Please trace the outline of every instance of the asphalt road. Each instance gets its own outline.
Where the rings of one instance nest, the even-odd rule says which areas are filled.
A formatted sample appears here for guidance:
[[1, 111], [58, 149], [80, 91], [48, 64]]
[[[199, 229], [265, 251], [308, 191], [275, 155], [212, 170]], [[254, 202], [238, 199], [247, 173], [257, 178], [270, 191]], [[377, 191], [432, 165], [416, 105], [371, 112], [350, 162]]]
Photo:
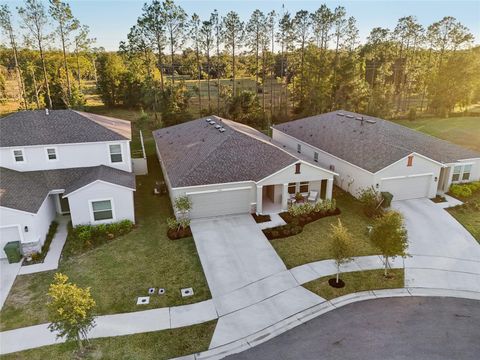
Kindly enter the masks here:
[[408, 297], [370, 300], [351, 304], [320, 316], [269, 341], [242, 353], [227, 357], [231, 360], [280, 360], [293, 359], [298, 360], [337, 359], [346, 360], [350, 359], [387, 360], [433, 360], [442, 359], [449, 360], [480, 359], [480, 302], [473, 300], [445, 298]]

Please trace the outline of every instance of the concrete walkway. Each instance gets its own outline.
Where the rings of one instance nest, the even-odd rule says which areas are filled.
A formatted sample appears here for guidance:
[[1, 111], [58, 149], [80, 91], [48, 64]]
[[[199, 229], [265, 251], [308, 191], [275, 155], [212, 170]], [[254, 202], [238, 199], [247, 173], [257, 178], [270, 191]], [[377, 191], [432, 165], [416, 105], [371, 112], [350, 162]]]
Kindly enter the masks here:
[[49, 250], [43, 262], [43, 263], [22, 266], [19, 272], [19, 275], [30, 274], [46, 271], [54, 270], [58, 268], [59, 262], [60, 257], [67, 238], [68, 232], [67, 226], [70, 219], [68, 216], [60, 216], [55, 219], [58, 223], [57, 231], [54, 236], [50, 245]]
[[21, 261], [17, 263], [9, 264], [7, 259], [1, 259], [0, 262], [0, 311], [4, 304], [17, 275], [20, 270], [21, 266]]
[[287, 223], [278, 215], [280, 214], [270, 214], [270, 221], [256, 224], [262, 229], [262, 230], [279, 226], [285, 225]]

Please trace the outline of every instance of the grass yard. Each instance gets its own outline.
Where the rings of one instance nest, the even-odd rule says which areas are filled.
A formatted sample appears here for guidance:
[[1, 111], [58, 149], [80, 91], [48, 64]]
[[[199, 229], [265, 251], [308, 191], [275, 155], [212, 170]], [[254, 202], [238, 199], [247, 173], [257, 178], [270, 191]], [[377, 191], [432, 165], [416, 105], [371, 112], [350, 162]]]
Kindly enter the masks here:
[[414, 121], [404, 120], [396, 120], [395, 122], [399, 124], [428, 134], [451, 142], [480, 152], [480, 116], [474, 116], [472, 117], [461, 117], [439, 118], [433, 118], [419, 119]]
[[379, 270], [373, 270], [341, 273], [340, 278], [345, 282], [345, 286], [342, 288], [333, 288], [328, 284], [328, 280], [335, 277], [335, 275], [323, 277], [305, 284], [303, 286], [316, 294], [328, 300], [352, 293], [371, 290], [402, 288], [404, 287], [404, 269], [393, 269], [389, 271], [390, 278], [385, 278], [383, 269]]
[[[166, 235], [167, 227], [166, 218], [171, 215], [171, 205], [168, 196], [153, 196], [153, 188], [156, 180], [160, 180], [162, 175], [156, 156], [150, 155], [148, 162], [150, 175], [137, 177], [137, 189], [135, 197], [137, 228], [128, 234], [78, 256], [73, 256], [67, 260], [61, 260], [58, 271], [67, 274], [71, 280], [81, 286], [89, 286], [96, 302], [98, 314], [109, 314], [142, 310], [153, 308], [192, 303], [208, 299], [211, 297], [193, 239], [189, 238], [173, 241], [168, 239]], [[0, 314], [0, 331], [47, 322], [47, 314], [45, 304], [47, 300], [47, 291], [55, 271], [18, 276], [3, 308]], [[147, 288], [152, 287], [165, 287], [167, 294], [151, 298], [150, 304], [139, 307], [135, 304], [137, 296], [147, 295]], [[193, 287], [195, 295], [184, 299], [180, 296], [180, 288]], [[149, 145], [150, 153], [153, 148]]]
[[480, 191], [475, 191], [471, 197], [465, 200], [461, 200], [465, 202], [463, 205], [447, 209], [448, 212], [468, 230], [480, 244]]
[[91, 340], [90, 350], [85, 357], [81, 357], [75, 354], [76, 347], [76, 343], [67, 343], [42, 347], [37, 349], [33, 349], [2, 356], [2, 360], [14, 360], [27, 359], [34, 360], [53, 359], [57, 360], [84, 359], [141, 359], [145, 360], [152, 359], [167, 359], [207, 350], [215, 328], [216, 321], [212, 321], [207, 323], [176, 329], [131, 335], [115, 337], [96, 339]]
[[372, 224], [372, 219], [367, 218], [363, 212], [362, 205], [351, 195], [335, 186], [333, 196], [337, 201], [337, 205], [340, 209], [342, 213], [337, 216], [333, 216], [320, 219], [305, 226], [302, 233], [287, 238], [272, 240], [271, 243], [288, 268], [292, 268], [296, 266], [311, 262], [333, 258], [332, 257], [329, 250], [329, 236], [331, 229], [331, 224], [336, 224], [339, 217], [344, 225], [348, 228], [353, 235], [357, 246], [356, 251], [357, 256], [361, 256], [377, 254], [380, 252], [369, 241], [367, 234], [366, 226]]

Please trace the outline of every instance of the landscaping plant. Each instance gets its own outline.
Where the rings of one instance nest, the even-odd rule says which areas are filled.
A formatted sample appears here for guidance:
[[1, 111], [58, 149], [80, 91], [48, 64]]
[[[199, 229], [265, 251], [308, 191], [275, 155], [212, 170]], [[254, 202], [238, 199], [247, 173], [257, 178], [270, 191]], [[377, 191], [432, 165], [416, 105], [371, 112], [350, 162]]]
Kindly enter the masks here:
[[332, 231], [330, 234], [330, 249], [332, 256], [335, 261], [337, 270], [335, 282], [336, 286], [341, 287], [344, 285], [343, 282], [339, 283], [340, 266], [349, 262], [353, 260], [353, 257], [355, 253], [355, 245], [353, 239], [353, 237], [346, 227], [344, 227], [340, 219], [338, 219], [338, 225], [331, 224]]
[[175, 209], [184, 216], [187, 216], [189, 211], [191, 210], [192, 205], [191, 201], [188, 196], [184, 195], [185, 196], [180, 196], [175, 199], [174, 204]]
[[369, 217], [373, 217], [377, 216], [381, 214], [383, 210], [380, 206], [382, 201], [382, 197], [380, 193], [374, 189], [373, 185], [372, 187], [369, 187], [361, 189], [358, 194], [358, 200], [363, 204], [365, 216], [366, 215]]
[[87, 339], [88, 332], [95, 326], [94, 316], [93, 311], [96, 304], [90, 293], [90, 288], [80, 288], [75, 284], [68, 282], [68, 277], [61, 273], [56, 273], [53, 282], [50, 286], [48, 291], [48, 295], [50, 299], [47, 304], [50, 323], [49, 327], [50, 331], [57, 332], [57, 338], [66, 337], [67, 340], [76, 340], [80, 350], [83, 350], [83, 340]]
[[377, 218], [371, 233], [371, 241], [381, 252], [385, 259], [385, 270], [384, 275], [388, 277], [389, 259], [398, 256], [404, 257], [408, 255], [407, 252], [408, 243], [407, 230], [405, 229], [402, 216], [399, 212], [391, 210], [385, 213], [381, 216]]

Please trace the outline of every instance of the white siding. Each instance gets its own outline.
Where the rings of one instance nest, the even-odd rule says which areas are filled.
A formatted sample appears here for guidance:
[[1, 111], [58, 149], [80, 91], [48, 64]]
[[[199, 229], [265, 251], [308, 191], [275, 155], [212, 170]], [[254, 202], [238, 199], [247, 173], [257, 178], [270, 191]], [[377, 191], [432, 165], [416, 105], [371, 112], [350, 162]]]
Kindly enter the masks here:
[[298, 163], [301, 163], [300, 169], [300, 173], [296, 175], [296, 168], [295, 163], [278, 172], [264, 179], [257, 182], [257, 186], [262, 186], [280, 184], [286, 184], [291, 182], [314, 181], [320, 181], [323, 179], [333, 179], [333, 174], [329, 172], [323, 170], [318, 167], [313, 166], [305, 162], [298, 161]]
[[320, 167], [327, 169], [332, 165], [334, 166], [334, 171], [340, 175], [334, 177], [336, 185], [356, 196], [359, 190], [366, 187], [372, 186], [374, 179], [374, 175], [371, 173], [323, 151], [317, 148], [305, 143], [283, 133], [275, 129], [273, 129], [272, 135], [274, 140], [279, 142], [296, 151], [298, 143], [302, 145], [302, 153], [313, 160], [315, 151], [318, 153], [318, 163]]
[[[48, 145], [4, 148], [0, 148], [0, 166], [19, 171], [24, 171], [47, 170], [64, 168], [85, 167], [104, 165], [130, 172], [132, 171], [129, 141], [117, 141], [113, 142], [103, 142], [76, 144], [70, 144]], [[111, 163], [108, 144], [121, 144], [122, 148], [123, 161], [120, 163]], [[23, 149], [25, 161], [20, 163], [14, 161], [13, 152], [14, 149]], [[57, 160], [47, 160], [46, 148], [56, 147], [57, 153]]]
[[[413, 153], [413, 161], [412, 166], [407, 166], [408, 156], [385, 168], [375, 174], [374, 185], [379, 184], [379, 191], [387, 190], [383, 184], [382, 179], [385, 179], [399, 177], [406, 177], [418, 175], [425, 175], [430, 174], [427, 195], [428, 197], [432, 198], [436, 196], [438, 185], [438, 180], [440, 176], [440, 172], [442, 165], [424, 157]], [[417, 179], [415, 181], [405, 178], [404, 187], [419, 186], [423, 188], [425, 179], [421, 181]], [[419, 189], [412, 189], [412, 198], [418, 196]], [[405, 199], [405, 195], [401, 194]], [[394, 196], [394, 201], [395, 200], [395, 193]]]
[[90, 201], [103, 200], [111, 199], [113, 202], [114, 219], [111, 221], [114, 222], [126, 219], [133, 221], [135, 221], [134, 209], [134, 203], [133, 190], [111, 184], [100, 182], [95, 182], [68, 195], [68, 199], [71, 213], [71, 217], [73, 226], [84, 224], [93, 224]]

